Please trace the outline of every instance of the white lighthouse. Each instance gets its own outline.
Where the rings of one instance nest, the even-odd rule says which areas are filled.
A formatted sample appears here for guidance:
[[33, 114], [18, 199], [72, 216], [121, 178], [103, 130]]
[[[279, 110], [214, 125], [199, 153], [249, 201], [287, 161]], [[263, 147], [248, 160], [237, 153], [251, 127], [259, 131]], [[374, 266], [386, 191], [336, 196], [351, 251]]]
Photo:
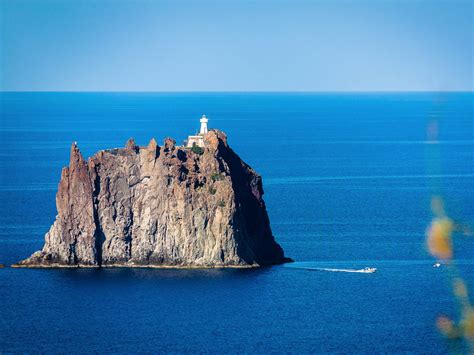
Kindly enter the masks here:
[[202, 115], [201, 119], [200, 120], [201, 125], [199, 134], [201, 134], [203, 135], [208, 133], [208, 128], [207, 126], [208, 120], [206, 116], [207, 115]]
[[192, 147], [196, 145], [200, 147], [204, 147], [204, 137], [208, 132], [208, 118], [204, 115], [203, 114], [200, 120], [200, 124], [201, 124], [199, 133], [195, 135], [190, 135], [187, 140], [185, 144], [188, 147]]

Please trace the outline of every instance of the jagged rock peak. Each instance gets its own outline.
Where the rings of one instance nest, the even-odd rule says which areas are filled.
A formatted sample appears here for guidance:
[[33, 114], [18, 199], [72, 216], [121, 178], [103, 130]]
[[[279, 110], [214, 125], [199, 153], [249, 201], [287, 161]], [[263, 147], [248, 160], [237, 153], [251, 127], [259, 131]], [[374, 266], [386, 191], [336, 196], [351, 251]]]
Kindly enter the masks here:
[[[133, 140], [129, 140], [125, 148], [100, 151], [85, 162], [75, 142], [71, 148], [70, 166], [63, 169], [56, 198], [58, 214], [54, 223], [46, 234], [43, 249], [14, 266], [23, 267], [101, 267], [114, 266], [137, 267], [249, 267], [282, 263], [288, 260], [273, 237], [264, 201], [261, 177], [237, 156], [228, 145], [226, 134], [213, 129], [204, 136], [204, 147], [201, 154], [192, 153], [191, 149], [180, 146], [171, 138], [165, 139], [163, 153], [153, 138], [146, 148], [139, 149]], [[130, 155], [130, 149], [137, 153]]]
[[126, 146], [125, 146], [127, 150], [137, 152], [139, 148], [139, 147], [135, 142], [134, 138], [129, 138], [126, 143]]
[[153, 138], [149, 141], [148, 148], [148, 149], [153, 150], [157, 150], [155, 149], [159, 146], [158, 145], [156, 141], [155, 138]]
[[168, 151], [174, 150], [176, 143], [177, 142], [173, 139], [174, 138], [169, 137], [165, 138], [164, 143], [165, 150]]
[[70, 167], [78, 164], [84, 162], [83, 156], [82, 155], [78, 147], [77, 142], [73, 142], [71, 146], [70, 153]]
[[205, 135], [204, 140], [207, 147], [214, 150], [218, 149], [220, 143], [223, 147], [227, 148], [227, 137], [225, 133], [221, 131], [215, 129], [210, 131]]

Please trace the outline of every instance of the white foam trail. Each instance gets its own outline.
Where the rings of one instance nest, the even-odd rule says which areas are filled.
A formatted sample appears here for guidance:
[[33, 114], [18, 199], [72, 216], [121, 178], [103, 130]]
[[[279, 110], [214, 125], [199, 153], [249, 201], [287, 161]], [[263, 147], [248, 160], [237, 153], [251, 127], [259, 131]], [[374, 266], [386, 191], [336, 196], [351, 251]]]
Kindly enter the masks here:
[[338, 272], [359, 273], [373, 273], [378, 269], [374, 268], [354, 269], [349, 269], [329, 268], [324, 268], [304, 267], [290, 267], [292, 268], [306, 270], [324, 271], [333, 272]]

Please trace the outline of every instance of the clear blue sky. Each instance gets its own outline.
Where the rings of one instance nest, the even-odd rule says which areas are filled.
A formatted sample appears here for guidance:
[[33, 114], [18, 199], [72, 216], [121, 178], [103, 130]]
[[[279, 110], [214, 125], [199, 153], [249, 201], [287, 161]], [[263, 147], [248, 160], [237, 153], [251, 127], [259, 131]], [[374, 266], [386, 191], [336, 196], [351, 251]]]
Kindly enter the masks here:
[[174, 0], [1, 0], [0, 90], [143, 91], [338, 91], [473, 90], [473, 0], [324, 0], [196, 1]]

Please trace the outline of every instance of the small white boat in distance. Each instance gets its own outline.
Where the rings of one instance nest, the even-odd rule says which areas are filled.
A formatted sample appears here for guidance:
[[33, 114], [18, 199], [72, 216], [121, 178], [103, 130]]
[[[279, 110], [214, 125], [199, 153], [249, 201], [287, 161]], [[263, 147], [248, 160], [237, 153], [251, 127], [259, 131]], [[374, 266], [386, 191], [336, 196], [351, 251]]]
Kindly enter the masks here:
[[438, 262], [434, 264], [433, 265], [434, 268], [439, 268], [441, 265], [442, 264]]
[[362, 272], [367, 273], [373, 273], [377, 271], [377, 268], [373, 268], [367, 267], [363, 269], [362, 268]]

